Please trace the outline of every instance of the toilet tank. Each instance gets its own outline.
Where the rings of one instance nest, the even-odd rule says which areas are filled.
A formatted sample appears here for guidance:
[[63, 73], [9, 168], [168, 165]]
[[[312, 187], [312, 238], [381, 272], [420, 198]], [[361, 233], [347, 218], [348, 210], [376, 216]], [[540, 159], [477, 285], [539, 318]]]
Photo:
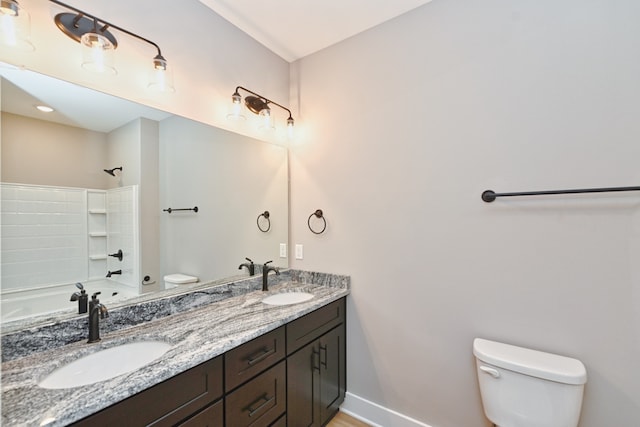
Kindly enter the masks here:
[[586, 369], [579, 360], [557, 355], [477, 338], [473, 342], [473, 352], [476, 359], [476, 366], [483, 406], [487, 418], [499, 427], [577, 427], [581, 410], [584, 385], [586, 381]]

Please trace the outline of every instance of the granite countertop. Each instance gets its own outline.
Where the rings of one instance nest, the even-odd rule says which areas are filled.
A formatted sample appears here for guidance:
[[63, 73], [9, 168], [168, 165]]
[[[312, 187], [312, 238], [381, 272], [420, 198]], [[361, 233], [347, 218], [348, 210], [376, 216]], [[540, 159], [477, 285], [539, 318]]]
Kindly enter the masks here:
[[[226, 352], [237, 346], [274, 329], [342, 297], [349, 293], [349, 283], [347, 276], [339, 276], [338, 283], [326, 284], [327, 280], [312, 280], [314, 273], [302, 282], [296, 280], [303, 276], [294, 276], [291, 281], [285, 281], [276, 285], [271, 285], [268, 293], [250, 288], [238, 295], [230, 295], [225, 298], [177, 313], [111, 332], [102, 332], [102, 342], [88, 345], [84, 340], [35, 352], [2, 363], [2, 426], [63, 426], [83, 418]], [[160, 358], [138, 370], [98, 383], [70, 389], [42, 389], [36, 383], [55, 369], [71, 361], [94, 352], [126, 343], [146, 340], [159, 340], [172, 344], [172, 348]], [[312, 293], [315, 297], [306, 302], [285, 306], [271, 306], [260, 302], [266, 295], [295, 290]], [[104, 324], [110, 322], [108, 318], [100, 321]]]

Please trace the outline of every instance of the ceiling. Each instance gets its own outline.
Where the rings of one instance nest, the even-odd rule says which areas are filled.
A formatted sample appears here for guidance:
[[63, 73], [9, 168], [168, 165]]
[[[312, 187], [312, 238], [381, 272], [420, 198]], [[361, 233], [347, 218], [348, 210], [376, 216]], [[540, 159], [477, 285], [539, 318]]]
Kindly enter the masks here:
[[432, 0], [198, 0], [278, 55], [291, 62], [341, 41], [427, 3]]
[[[0, 76], [4, 79], [2, 83], [1, 99], [2, 110], [10, 113], [82, 128], [107, 133], [139, 117], [143, 117], [158, 121], [165, 119], [170, 114], [106, 94], [85, 88], [46, 76], [0, 63]], [[35, 108], [36, 105], [44, 105], [54, 108], [54, 113], [42, 113]]]

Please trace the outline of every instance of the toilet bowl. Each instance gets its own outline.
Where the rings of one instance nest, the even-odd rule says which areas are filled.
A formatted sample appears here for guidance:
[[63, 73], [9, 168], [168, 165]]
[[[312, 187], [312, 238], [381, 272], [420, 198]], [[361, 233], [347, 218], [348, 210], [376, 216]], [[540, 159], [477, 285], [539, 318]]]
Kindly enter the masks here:
[[483, 407], [487, 418], [498, 427], [577, 427], [582, 404], [583, 392], [587, 377], [584, 365], [578, 360], [562, 356], [477, 338], [473, 342], [473, 353], [476, 359], [476, 370], [478, 377]]
[[164, 276], [165, 289], [175, 288], [180, 285], [188, 284], [197, 282], [198, 278], [196, 277], [179, 273], [175, 273], [177, 274], [172, 274]]

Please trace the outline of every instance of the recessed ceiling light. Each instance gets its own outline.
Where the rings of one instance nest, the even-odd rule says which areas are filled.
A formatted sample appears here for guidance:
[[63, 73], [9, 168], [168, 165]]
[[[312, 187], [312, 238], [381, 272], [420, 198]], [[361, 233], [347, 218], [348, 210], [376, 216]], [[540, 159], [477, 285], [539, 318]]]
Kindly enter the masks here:
[[50, 107], [43, 105], [37, 105], [34, 107], [43, 112], [49, 113], [54, 111], [54, 109]]

